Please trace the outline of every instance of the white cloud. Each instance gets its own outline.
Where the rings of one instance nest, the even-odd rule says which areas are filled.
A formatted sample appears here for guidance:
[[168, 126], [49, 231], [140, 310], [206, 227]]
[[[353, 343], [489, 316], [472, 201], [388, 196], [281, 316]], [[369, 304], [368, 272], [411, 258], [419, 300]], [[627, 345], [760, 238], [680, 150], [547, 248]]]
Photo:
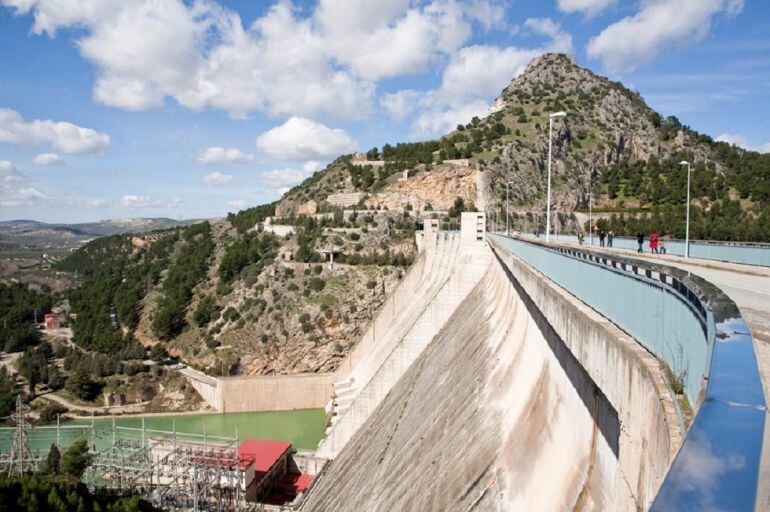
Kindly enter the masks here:
[[388, 113], [391, 119], [400, 123], [414, 112], [417, 102], [421, 94], [414, 90], [402, 90], [395, 93], [385, 94], [380, 98], [380, 104]]
[[50, 120], [35, 120], [27, 122], [17, 111], [0, 107], [0, 141], [21, 146], [38, 146], [44, 144], [50, 145], [67, 154], [100, 153], [107, 149], [111, 140], [107, 134], [101, 133], [89, 128], [84, 128], [68, 122], [57, 122]]
[[613, 5], [617, 3], [617, 0], [558, 0], [557, 3], [558, 7], [562, 12], [571, 13], [580, 12], [589, 16], [593, 16], [603, 11]]
[[495, 2], [480, 0], [465, 3], [461, 2], [438, 0], [420, 5], [408, 0], [395, 0], [375, 2], [362, 2], [358, 0], [321, 0], [315, 13], [315, 18], [325, 43], [337, 60], [349, 66], [356, 75], [371, 80], [418, 73], [424, 71], [428, 65], [443, 56], [451, 54], [470, 37], [475, 22], [487, 27], [504, 18], [502, 6]]
[[413, 134], [417, 136], [425, 136], [435, 134], [442, 134], [455, 129], [458, 124], [464, 124], [468, 122], [475, 116], [482, 116], [489, 110], [489, 105], [487, 101], [481, 100], [477, 100], [472, 102], [463, 104], [455, 107], [450, 107], [442, 109], [430, 110], [424, 112], [417, 117], [412, 126]]
[[144, 195], [136, 195], [126, 194], [121, 200], [121, 204], [126, 207], [131, 209], [148, 208], [159, 209], [168, 208], [172, 208], [182, 203], [177, 197], [171, 197], [163, 199], [154, 198]]
[[6, 189], [0, 196], [0, 206], [9, 207], [27, 207], [36, 205], [47, 200], [46, 196], [34, 188], [22, 188], [14, 190]]
[[103, 208], [107, 206], [108, 206], [109, 202], [107, 200], [103, 199], [94, 199], [88, 202], [88, 206], [92, 208]]
[[10, 161], [0, 160], [0, 184], [17, 183], [23, 183], [28, 181], [28, 177], [16, 169]]
[[743, 10], [744, 0], [644, 0], [640, 10], [632, 16], [627, 17], [608, 26], [598, 35], [589, 41], [587, 51], [589, 58], [601, 60], [604, 67], [610, 71], [616, 73], [633, 70], [652, 61], [656, 56], [668, 50], [701, 41], [707, 36], [710, 31], [713, 17], [718, 14], [735, 15]]
[[413, 135], [421, 137], [444, 133], [455, 128], [458, 123], [467, 123], [473, 116], [485, 114], [490, 102], [511, 80], [522, 72], [533, 58], [548, 52], [572, 52], [572, 38], [558, 24], [547, 18], [534, 18], [526, 20], [524, 25], [526, 29], [547, 39], [546, 43], [537, 48], [501, 47], [486, 45], [475, 45], [463, 48], [453, 55], [443, 73], [441, 86], [436, 90], [427, 92], [417, 102], [418, 107], [422, 110], [413, 123], [412, 130]]
[[324, 125], [305, 118], [292, 117], [282, 125], [276, 127], [260, 135], [256, 142], [257, 147], [272, 157], [281, 160], [299, 161], [303, 160], [328, 159], [353, 150], [357, 143], [342, 129], [331, 129]]
[[53, 153], [44, 153], [35, 156], [32, 161], [35, 165], [44, 166], [54, 166], [64, 164], [64, 159], [60, 155]]
[[298, 184], [313, 174], [314, 171], [305, 169], [287, 168], [267, 171], [261, 173], [261, 180], [271, 188], [280, 189]]
[[311, 174], [320, 170], [325, 166], [322, 162], [315, 160], [309, 160], [303, 164], [302, 169], [305, 172]]
[[339, 121], [362, 119], [370, 115], [376, 80], [421, 73], [431, 64], [444, 60], [468, 41], [475, 29], [485, 30], [503, 23], [505, 2], [501, 0], [381, 0], [373, 3], [356, 0], [321, 0], [308, 10], [297, 7], [289, 0], [278, 0], [261, 16], [245, 27], [238, 13], [213, 1], [151, 0], [0, 0], [1, 4], [14, 8], [16, 14], [34, 15], [33, 33], [55, 36], [59, 28], [70, 28], [81, 55], [97, 68], [92, 97], [103, 104], [128, 110], [141, 110], [162, 107], [167, 97], [190, 109], [221, 108], [234, 117], [245, 117], [256, 110], [277, 116], [321, 117]]
[[240, 200], [232, 200], [227, 202], [227, 205], [237, 210], [241, 210], [245, 208], [247, 205], [246, 201]]
[[748, 141], [746, 137], [740, 134], [725, 134], [727, 133], [718, 136], [716, 140], [740, 147], [745, 149], [762, 153], [770, 153], [770, 142], [758, 145], [753, 145]]
[[234, 117], [243, 117], [254, 111], [262, 111], [274, 115], [324, 116], [335, 119], [360, 119], [369, 114], [374, 85], [341, 68], [311, 18], [302, 18], [289, 0], [279, 1], [247, 28], [238, 14], [212, 1], [138, 0], [127, 2], [116, 0], [0, 0], [20, 13], [32, 13], [36, 19], [32, 32], [53, 35], [58, 28], [78, 28], [75, 43], [82, 56], [95, 65], [97, 74], [92, 96], [105, 105], [130, 110], [143, 110], [162, 106], [166, 97], [195, 110], [213, 108], [224, 110]]
[[241, 152], [238, 148], [226, 148], [216, 147], [210, 147], [198, 155], [198, 162], [202, 164], [209, 165], [241, 164], [251, 162], [255, 159], [254, 155]]
[[209, 186], [225, 186], [233, 183], [233, 176], [216, 171], [212, 173], [208, 174], [203, 177], [203, 181], [204, 185]]

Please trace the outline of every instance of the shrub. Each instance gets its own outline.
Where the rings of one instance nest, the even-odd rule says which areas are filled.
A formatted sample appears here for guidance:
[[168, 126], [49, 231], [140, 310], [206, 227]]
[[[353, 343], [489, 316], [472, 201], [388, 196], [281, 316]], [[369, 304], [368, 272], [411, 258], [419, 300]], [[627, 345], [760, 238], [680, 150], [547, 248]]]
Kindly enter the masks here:
[[316, 291], [320, 291], [324, 289], [326, 285], [326, 281], [320, 278], [314, 277], [309, 280], [308, 284], [308, 288], [311, 290]]
[[54, 403], [46, 406], [41, 410], [39, 418], [42, 423], [50, 423], [56, 421], [58, 415], [66, 413], [68, 409], [58, 404]]

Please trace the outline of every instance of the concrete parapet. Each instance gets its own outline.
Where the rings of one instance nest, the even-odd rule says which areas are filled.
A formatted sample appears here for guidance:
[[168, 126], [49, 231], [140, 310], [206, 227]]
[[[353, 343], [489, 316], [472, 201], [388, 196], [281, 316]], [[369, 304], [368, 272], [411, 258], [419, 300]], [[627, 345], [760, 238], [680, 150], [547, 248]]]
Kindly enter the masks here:
[[574, 356], [617, 414], [622, 429], [618, 441], [618, 458], [621, 481], [616, 482], [618, 493], [632, 499], [644, 510], [650, 506], [675, 456], [682, 444], [684, 427], [678, 418], [672, 394], [665, 382], [663, 368], [656, 358], [624, 331], [497, 244], [491, 240], [497, 256], [554, 332]]

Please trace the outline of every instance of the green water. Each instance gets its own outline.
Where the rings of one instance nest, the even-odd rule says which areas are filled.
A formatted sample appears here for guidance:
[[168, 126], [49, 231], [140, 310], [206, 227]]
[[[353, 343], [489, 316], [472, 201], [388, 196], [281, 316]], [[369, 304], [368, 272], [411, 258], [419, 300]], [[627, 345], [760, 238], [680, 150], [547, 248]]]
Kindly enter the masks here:
[[[254, 438], [287, 441], [291, 442], [294, 448], [311, 450], [315, 448], [324, 434], [324, 409], [308, 409], [304, 410], [268, 412], [199, 414], [170, 416], [155, 416], [143, 418], [145, 429], [170, 431], [175, 428], [177, 432], [202, 435], [205, 431], [211, 442], [216, 442], [215, 436], [235, 438], [237, 425], [239, 439]], [[57, 436], [56, 429], [30, 429], [28, 437], [31, 450], [47, 450], [52, 442], [56, 442]], [[100, 450], [110, 445], [112, 437], [111, 429], [112, 419], [103, 417], [94, 419], [95, 431], [95, 443]], [[91, 436], [90, 429], [86, 431], [62, 428], [60, 432], [62, 446], [67, 446], [80, 437], [85, 436], [90, 440]], [[142, 418], [115, 418], [115, 425], [140, 429], [142, 425]], [[0, 431], [0, 451], [9, 451], [12, 441], [12, 431]], [[142, 437], [140, 432], [119, 431], [122, 438], [138, 440]], [[90, 425], [92, 420], [63, 421], [62, 426]]]

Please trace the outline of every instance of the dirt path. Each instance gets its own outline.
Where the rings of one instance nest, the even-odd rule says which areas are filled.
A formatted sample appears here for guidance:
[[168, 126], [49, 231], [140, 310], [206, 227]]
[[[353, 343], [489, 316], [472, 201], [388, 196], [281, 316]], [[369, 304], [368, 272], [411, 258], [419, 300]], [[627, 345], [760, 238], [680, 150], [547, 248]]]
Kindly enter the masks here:
[[110, 413], [119, 414], [137, 412], [149, 402], [143, 402], [135, 404], [116, 406], [85, 406], [76, 404], [63, 397], [52, 393], [38, 395], [38, 396], [49, 401], [54, 402], [67, 408], [70, 410], [91, 413]]

